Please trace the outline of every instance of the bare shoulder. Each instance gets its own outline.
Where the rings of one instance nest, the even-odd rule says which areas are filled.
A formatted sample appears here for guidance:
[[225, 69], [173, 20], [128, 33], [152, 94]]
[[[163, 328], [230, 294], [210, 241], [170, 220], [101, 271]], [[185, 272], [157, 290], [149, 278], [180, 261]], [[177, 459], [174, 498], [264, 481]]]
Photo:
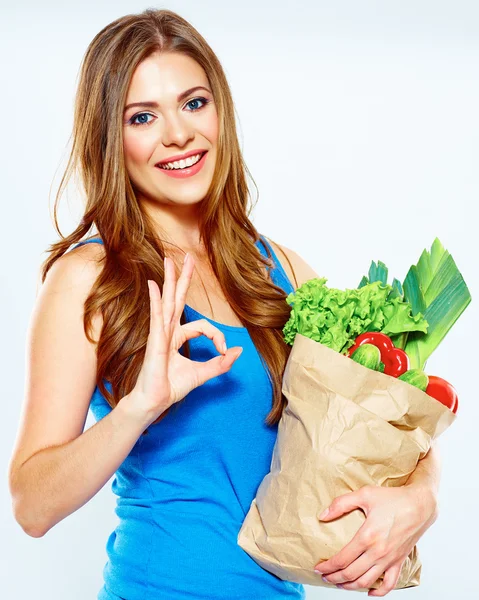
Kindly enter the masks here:
[[[48, 272], [45, 281], [41, 284], [39, 276], [36, 295], [38, 304], [45, 302], [47, 297], [58, 298], [63, 294], [71, 292], [78, 295], [83, 304], [91, 290], [103, 267], [103, 260], [105, 256], [105, 251], [102, 243], [88, 243], [69, 250], [57, 259]], [[95, 340], [98, 340], [102, 325], [102, 317], [100, 312], [93, 316], [92, 324]]]
[[[69, 284], [74, 280], [76, 284], [85, 284], [90, 287], [101, 271], [103, 266], [103, 260], [105, 256], [105, 251], [104, 246], [100, 243], [88, 243], [69, 250], [55, 261], [47, 275], [51, 279], [50, 270], [52, 273], [61, 272], [61, 277], [57, 277], [58, 283]], [[41, 286], [45, 283], [40, 284], [40, 276], [37, 285], [37, 295]]]
[[309, 264], [295, 251], [285, 246], [272, 241], [270, 238], [265, 238], [269, 241], [295, 290], [308, 280], [319, 276]]
[[[96, 263], [102, 260], [105, 256], [105, 249], [103, 244], [99, 242], [92, 242], [83, 244], [72, 249], [65, 253], [62, 258], [64, 257], [73, 255], [74, 256], [80, 257], [80, 259], [88, 262], [92, 261]], [[87, 238], [89, 240], [93, 238]]]

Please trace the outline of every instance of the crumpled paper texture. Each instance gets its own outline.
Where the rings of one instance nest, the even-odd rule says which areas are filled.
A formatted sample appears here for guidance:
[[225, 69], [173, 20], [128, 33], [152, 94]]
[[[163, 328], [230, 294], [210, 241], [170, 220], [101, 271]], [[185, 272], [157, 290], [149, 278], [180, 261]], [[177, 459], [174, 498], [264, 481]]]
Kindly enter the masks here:
[[[329, 587], [313, 569], [316, 564], [337, 554], [354, 536], [367, 518], [361, 509], [356, 509], [330, 522], [322, 522], [317, 518], [336, 497], [368, 485], [392, 487], [404, 485], [420, 459], [426, 455], [433, 441], [453, 423], [457, 416], [440, 402], [406, 382], [367, 368], [322, 344], [297, 333], [285, 368], [282, 389], [288, 401], [280, 421], [270, 469], [258, 488], [238, 535], [237, 543], [262, 567], [283, 580], [312, 585]], [[404, 563], [395, 590], [419, 585], [422, 565], [415, 546]], [[369, 589], [377, 589], [383, 581], [383, 574]]]

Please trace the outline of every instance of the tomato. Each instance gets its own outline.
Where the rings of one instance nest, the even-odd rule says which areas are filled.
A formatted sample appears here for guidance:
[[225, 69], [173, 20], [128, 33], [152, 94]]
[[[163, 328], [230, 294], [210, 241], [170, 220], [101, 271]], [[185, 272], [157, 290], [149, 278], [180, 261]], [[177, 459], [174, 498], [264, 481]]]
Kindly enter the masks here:
[[447, 407], [454, 413], [456, 413], [458, 408], [458, 396], [454, 387], [447, 381], [437, 376], [429, 375], [429, 382], [425, 392], [432, 397], [439, 401]]

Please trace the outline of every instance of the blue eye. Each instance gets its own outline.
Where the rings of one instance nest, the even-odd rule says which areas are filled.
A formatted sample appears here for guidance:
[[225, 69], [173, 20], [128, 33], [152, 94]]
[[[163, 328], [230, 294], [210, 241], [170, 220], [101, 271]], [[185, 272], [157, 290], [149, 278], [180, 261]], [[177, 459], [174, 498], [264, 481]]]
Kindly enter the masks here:
[[140, 118], [147, 116], [153, 116], [149, 113], [138, 113], [138, 114], [131, 118], [129, 122], [130, 124], [134, 126], [143, 125], [148, 125], [152, 122], [150, 121], [133, 122], [137, 119]]
[[199, 101], [204, 103], [203, 105], [198, 108], [194, 108], [191, 112], [194, 112], [201, 109], [202, 108], [207, 104], [209, 103], [209, 99], [208, 101], [207, 99], [202, 97], [198, 97], [198, 98], [193, 99], [187, 103], [187, 105]]
[[[138, 119], [142, 118], [149, 116], [154, 116], [150, 113], [146, 112], [141, 112], [143, 113], [138, 113], [129, 119], [128, 123], [132, 125], [132, 126], [149, 125], [153, 122], [153, 120], [149, 121], [142, 120], [139, 122], [134, 122]], [[195, 108], [191, 108], [193, 109], [187, 112], [196, 112], [200, 110], [211, 101], [203, 97], [199, 97], [191, 100], [187, 103], [187, 106], [193, 103], [201, 102], [202, 106]]]

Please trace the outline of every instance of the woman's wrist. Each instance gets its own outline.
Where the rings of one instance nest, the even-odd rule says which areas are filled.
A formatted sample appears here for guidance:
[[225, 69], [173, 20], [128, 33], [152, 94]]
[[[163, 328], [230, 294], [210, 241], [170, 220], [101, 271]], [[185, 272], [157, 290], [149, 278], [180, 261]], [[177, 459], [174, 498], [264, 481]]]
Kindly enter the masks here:
[[141, 429], [140, 433], [155, 421], [161, 413], [154, 413], [150, 410], [145, 409], [144, 405], [136, 393], [132, 391], [121, 399], [116, 408], [120, 410], [128, 423], [134, 423]]

